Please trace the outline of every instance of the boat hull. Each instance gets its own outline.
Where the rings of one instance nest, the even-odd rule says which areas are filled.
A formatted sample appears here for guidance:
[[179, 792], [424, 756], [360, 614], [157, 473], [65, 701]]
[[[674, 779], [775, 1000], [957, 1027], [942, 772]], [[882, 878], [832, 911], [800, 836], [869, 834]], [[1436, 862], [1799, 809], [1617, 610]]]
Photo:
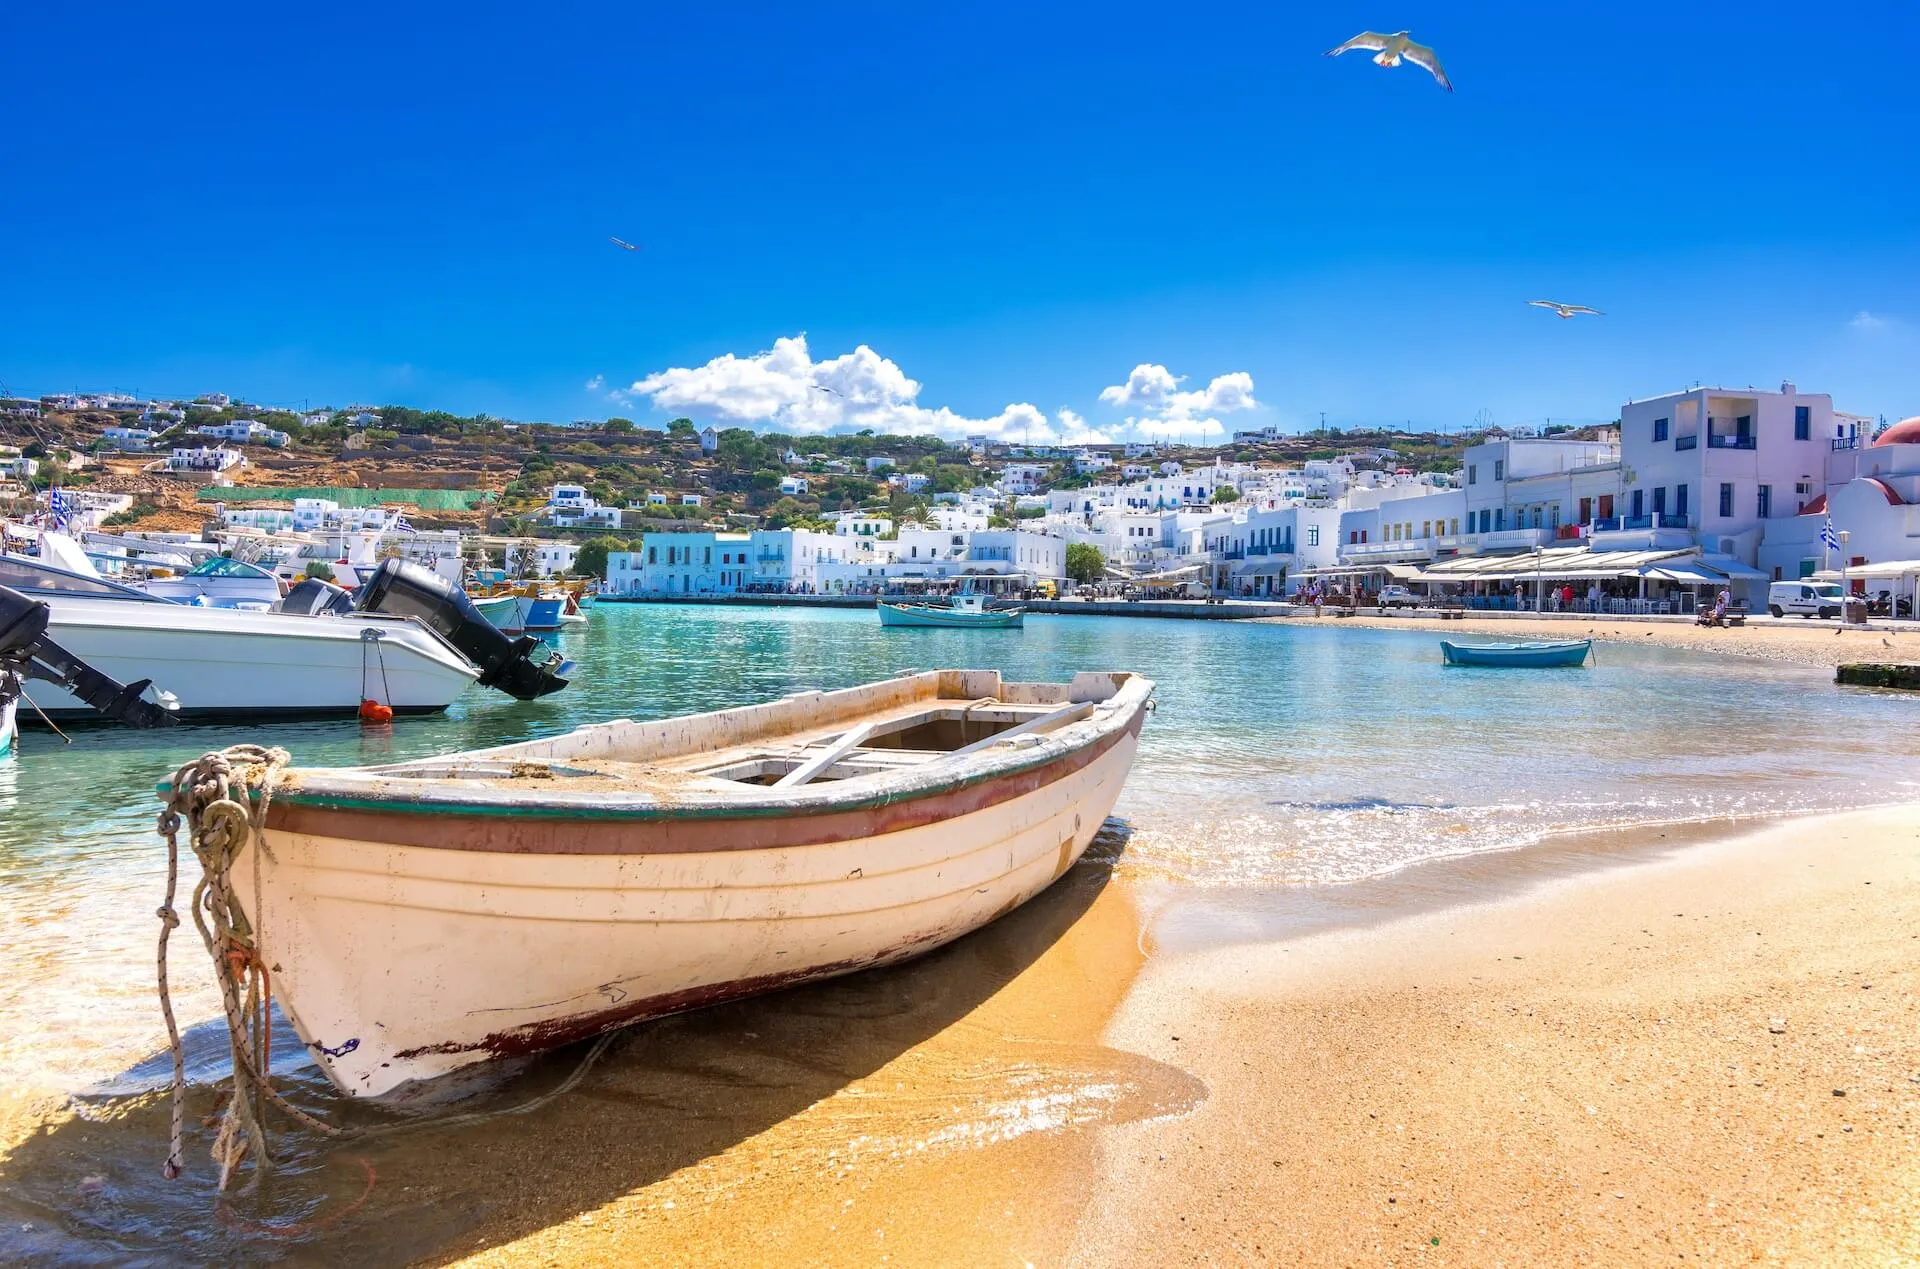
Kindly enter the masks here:
[[414, 1085], [480, 1062], [535, 1053], [636, 1021], [911, 958], [981, 927], [1047, 888], [1079, 859], [1112, 809], [1132, 764], [1145, 700], [1094, 741], [980, 782], [808, 816], [746, 815], [639, 821], [410, 814], [389, 808], [275, 801], [267, 861], [250, 845], [237, 862], [236, 894], [260, 894], [262, 949], [274, 964], [276, 996], [308, 1050], [337, 1087], [358, 1098], [403, 1095]]
[[[118, 683], [146, 680], [176, 697], [183, 717], [232, 717], [353, 715], [363, 696], [372, 696], [406, 714], [444, 710], [478, 676], [469, 663], [424, 628], [404, 619], [372, 616], [318, 617], [112, 600], [54, 599], [48, 636], [73, 655]], [[48, 683], [29, 685], [32, 697], [51, 718], [97, 718], [93, 708]], [[375, 652], [361, 636], [368, 629], [382, 634]]]
[[881, 603], [877, 607], [881, 626], [898, 628], [955, 628], [998, 629], [1023, 627], [1024, 609], [988, 610], [977, 613], [957, 612], [924, 605], [900, 605]]
[[513, 634], [523, 633], [520, 623], [520, 599], [515, 596], [503, 596], [488, 598], [468, 596], [476, 610], [504, 633]]
[[1443, 640], [1441, 644], [1445, 664], [1452, 665], [1498, 667], [1570, 667], [1583, 665], [1591, 653], [1591, 640], [1533, 644], [1495, 645], [1469, 645]]
[[521, 596], [516, 598], [519, 608], [518, 620], [520, 630], [529, 633], [553, 632], [560, 629], [563, 600], [556, 598], [541, 598]]
[[0, 701], [0, 759], [8, 758], [14, 754], [17, 742], [17, 725], [16, 721], [17, 701], [12, 699]]

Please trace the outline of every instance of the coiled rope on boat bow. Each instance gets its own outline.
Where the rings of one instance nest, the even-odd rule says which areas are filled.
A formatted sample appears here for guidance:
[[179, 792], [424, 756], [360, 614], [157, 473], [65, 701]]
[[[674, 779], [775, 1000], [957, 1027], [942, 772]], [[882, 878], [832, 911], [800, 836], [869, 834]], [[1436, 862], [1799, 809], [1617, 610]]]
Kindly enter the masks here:
[[178, 834], [183, 826], [202, 873], [193, 890], [190, 911], [213, 963], [226, 1015], [232, 1060], [233, 1090], [212, 1149], [223, 1191], [243, 1158], [250, 1150], [255, 1160], [254, 1186], [272, 1168], [263, 1115], [270, 1102], [306, 1128], [332, 1138], [342, 1132], [291, 1105], [272, 1087], [270, 1075], [271, 976], [258, 954], [261, 868], [254, 867], [254, 902], [244, 910], [234, 894], [231, 868], [251, 839], [265, 858], [271, 858], [264, 831], [274, 789], [290, 756], [282, 749], [241, 744], [188, 762], [175, 773], [156, 828], [168, 845], [168, 869], [165, 899], [157, 914], [162, 926], [158, 946], [158, 982], [173, 1064], [170, 1151], [162, 1171], [170, 1180], [181, 1175], [185, 1085], [184, 1049], [171, 1003], [167, 958], [169, 935], [181, 922], [174, 908], [178, 874]]
[[274, 791], [290, 755], [278, 748], [241, 744], [188, 762], [175, 773], [156, 829], [167, 842], [168, 870], [157, 956], [159, 994], [173, 1062], [170, 1148], [162, 1173], [171, 1180], [182, 1174], [186, 1080], [183, 1046], [169, 994], [168, 938], [181, 921], [174, 908], [178, 879], [178, 835], [183, 826], [202, 873], [192, 893], [191, 912], [214, 966], [228, 1026], [234, 1087], [212, 1149], [224, 1191], [241, 1160], [251, 1151], [256, 1166], [250, 1189], [272, 1168], [263, 1113], [269, 1103], [305, 1128], [332, 1140], [380, 1137], [403, 1132], [448, 1129], [501, 1117], [531, 1114], [575, 1089], [617, 1036], [612, 1030], [595, 1039], [569, 1077], [553, 1088], [519, 1105], [385, 1126], [350, 1128], [327, 1123], [289, 1103], [272, 1085], [270, 1075], [271, 973], [259, 955], [261, 867], [254, 867], [252, 906], [243, 910], [234, 894], [231, 868], [250, 840], [266, 862], [273, 859], [264, 831]]

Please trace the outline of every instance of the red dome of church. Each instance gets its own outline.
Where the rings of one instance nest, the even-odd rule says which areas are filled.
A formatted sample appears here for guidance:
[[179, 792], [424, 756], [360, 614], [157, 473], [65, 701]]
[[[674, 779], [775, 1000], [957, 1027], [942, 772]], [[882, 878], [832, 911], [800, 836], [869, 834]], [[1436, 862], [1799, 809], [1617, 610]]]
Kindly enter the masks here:
[[1877, 446], [1900, 444], [1920, 444], [1920, 416], [1915, 416], [1896, 423], [1884, 432], [1872, 443]]

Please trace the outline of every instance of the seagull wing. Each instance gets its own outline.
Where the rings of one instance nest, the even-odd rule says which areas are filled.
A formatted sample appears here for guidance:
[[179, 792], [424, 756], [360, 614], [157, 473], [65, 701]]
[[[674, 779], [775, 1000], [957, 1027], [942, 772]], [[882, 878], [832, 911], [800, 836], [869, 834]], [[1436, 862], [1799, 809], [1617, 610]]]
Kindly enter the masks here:
[[1599, 310], [1580, 305], [1568, 305], [1563, 307], [1565, 312], [1576, 314], [1599, 315], [1605, 315]]
[[1527, 302], [1529, 305], [1559, 311], [1563, 306], [1556, 302], [1544, 300], [1532, 300]]
[[609, 240], [612, 244], [624, 249], [631, 251], [638, 251], [638, 247], [619, 238], [610, 236]]
[[1402, 55], [1408, 61], [1430, 72], [1440, 85], [1450, 92], [1454, 91], [1432, 47], [1409, 42]]
[[1325, 56], [1334, 56], [1353, 50], [1378, 51], [1384, 49], [1390, 43], [1391, 37], [1367, 30], [1356, 36], [1339, 46], [1327, 52]]

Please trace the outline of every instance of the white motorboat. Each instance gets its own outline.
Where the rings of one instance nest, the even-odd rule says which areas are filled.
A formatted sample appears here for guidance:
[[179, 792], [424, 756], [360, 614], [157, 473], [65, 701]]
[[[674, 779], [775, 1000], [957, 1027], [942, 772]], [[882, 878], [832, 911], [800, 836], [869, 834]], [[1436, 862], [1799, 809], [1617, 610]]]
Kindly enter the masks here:
[[1131, 673], [1081, 673], [1068, 683], [1012, 683], [995, 671], [938, 670], [702, 715], [586, 726], [556, 738], [381, 767], [289, 770], [275, 788], [264, 829], [267, 852], [251, 840], [236, 859], [229, 893], [251, 910], [255, 960], [272, 967], [273, 993], [315, 1061], [346, 1095], [372, 1098], [491, 1059], [537, 1052], [675, 1011], [908, 959], [983, 926], [1046, 889], [1075, 863], [1108, 817], [1130, 768], [1154, 684]]
[[[392, 594], [408, 588], [403, 566], [392, 560], [378, 575], [401, 581], [381, 597], [395, 602], [354, 608], [337, 589], [309, 581], [293, 597], [306, 600], [305, 587], [325, 591], [311, 608], [267, 611], [177, 603], [92, 575], [56, 567], [43, 559], [0, 555], [0, 584], [50, 605], [49, 637], [104, 675], [120, 682], [150, 681], [177, 700], [180, 717], [232, 717], [353, 715], [369, 697], [401, 714], [442, 711], [475, 680], [527, 699], [563, 688], [570, 667], [555, 655], [538, 664], [528, 658], [534, 643], [510, 640], [478, 615], [435, 611], [440, 595]], [[28, 694], [54, 719], [84, 717], [94, 713], [85, 703], [56, 688], [32, 688]]]
[[179, 576], [151, 577], [138, 584], [137, 588], [172, 602], [212, 607], [269, 610], [286, 595], [288, 588], [272, 571], [255, 564], [224, 556], [216, 556], [203, 561]]

